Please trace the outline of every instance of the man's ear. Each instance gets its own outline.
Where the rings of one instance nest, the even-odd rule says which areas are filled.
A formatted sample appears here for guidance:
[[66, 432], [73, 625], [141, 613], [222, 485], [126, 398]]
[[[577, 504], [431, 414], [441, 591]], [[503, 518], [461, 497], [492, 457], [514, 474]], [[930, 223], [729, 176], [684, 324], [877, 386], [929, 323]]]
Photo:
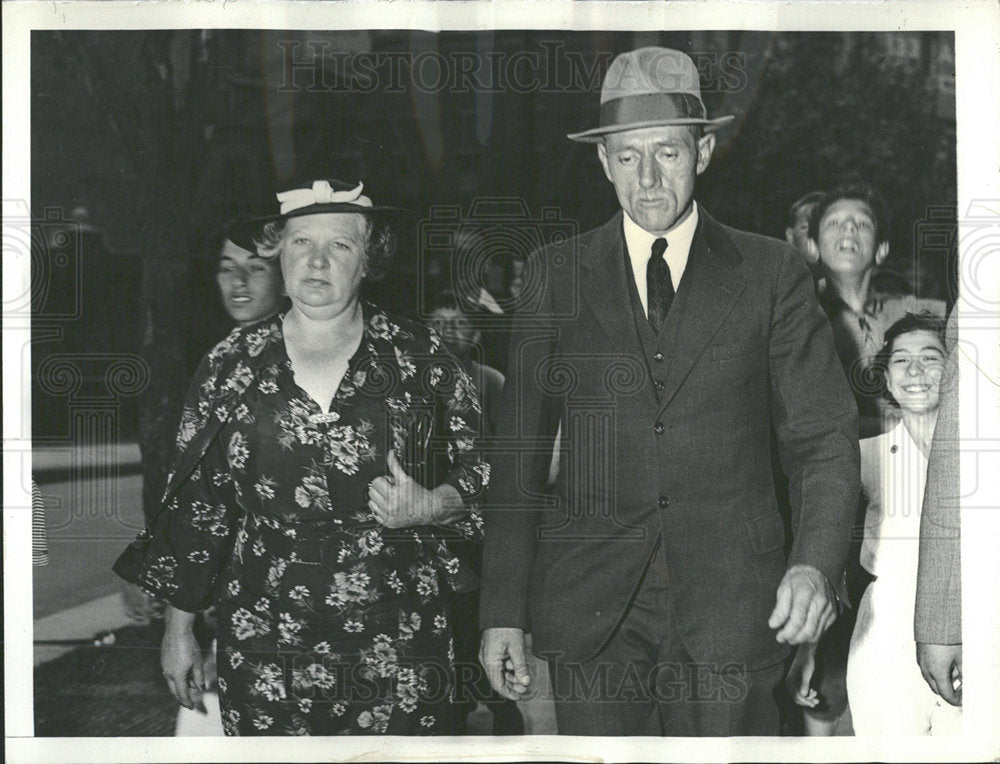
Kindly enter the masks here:
[[794, 233], [792, 228], [786, 227], [785, 232], [785, 239], [788, 244], [794, 246], [794, 237], [793, 233]]
[[822, 259], [820, 255], [817, 242], [810, 236], [806, 241], [807, 251], [811, 259], [812, 259], [822, 267]]
[[609, 170], [609, 161], [606, 148], [603, 141], [597, 144], [597, 150], [598, 156], [605, 174], [608, 180], [612, 180]]
[[712, 154], [716, 145], [716, 141], [714, 133], [710, 132], [702, 136], [698, 142], [698, 156], [696, 168], [696, 173], [700, 175], [706, 170], [710, 162]]
[[876, 250], [875, 257], [875, 265], [878, 266], [882, 264], [888, 256], [889, 252], [889, 242], [885, 241], [880, 244]]

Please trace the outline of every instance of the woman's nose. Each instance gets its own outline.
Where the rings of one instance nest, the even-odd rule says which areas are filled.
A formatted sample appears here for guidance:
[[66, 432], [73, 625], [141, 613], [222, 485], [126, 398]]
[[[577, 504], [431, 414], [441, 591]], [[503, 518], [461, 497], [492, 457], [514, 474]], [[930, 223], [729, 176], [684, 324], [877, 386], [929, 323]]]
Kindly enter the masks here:
[[235, 286], [244, 286], [247, 282], [247, 274], [240, 270], [238, 270], [233, 273], [231, 277], [232, 281]]
[[325, 268], [327, 261], [327, 250], [323, 247], [315, 247], [311, 250], [308, 262], [312, 267], [319, 268]]

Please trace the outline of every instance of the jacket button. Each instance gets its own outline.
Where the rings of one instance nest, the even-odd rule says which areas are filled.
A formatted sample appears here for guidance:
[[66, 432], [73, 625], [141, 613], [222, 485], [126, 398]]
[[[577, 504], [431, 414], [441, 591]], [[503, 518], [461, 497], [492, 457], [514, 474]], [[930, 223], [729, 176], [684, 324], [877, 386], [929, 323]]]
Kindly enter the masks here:
[[660, 352], [656, 352], [653, 357], [654, 361], [659, 363], [664, 361], [664, 355]]
[[657, 391], [661, 391], [664, 390], [665, 386], [662, 380], [655, 380], [654, 383], [654, 387]]
[[654, 431], [658, 434], [662, 434], [665, 430], [665, 425], [661, 422], [656, 422], [654, 426]]
[[601, 611], [595, 611], [595, 616], [599, 617], [601, 615]]
[[661, 509], [665, 509], [669, 507], [670, 503], [669, 498], [665, 496], [661, 496], [658, 500], [658, 507]]

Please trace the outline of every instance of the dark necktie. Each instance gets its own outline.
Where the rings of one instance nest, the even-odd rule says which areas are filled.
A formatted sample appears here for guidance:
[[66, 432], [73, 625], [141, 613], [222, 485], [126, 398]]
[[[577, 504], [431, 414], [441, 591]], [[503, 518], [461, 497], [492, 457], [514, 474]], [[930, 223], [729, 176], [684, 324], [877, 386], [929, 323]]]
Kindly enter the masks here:
[[647, 308], [648, 320], [654, 332], [659, 334], [669, 310], [675, 293], [673, 286], [669, 267], [663, 256], [667, 246], [666, 238], [657, 238], [652, 245], [650, 260], [647, 265]]

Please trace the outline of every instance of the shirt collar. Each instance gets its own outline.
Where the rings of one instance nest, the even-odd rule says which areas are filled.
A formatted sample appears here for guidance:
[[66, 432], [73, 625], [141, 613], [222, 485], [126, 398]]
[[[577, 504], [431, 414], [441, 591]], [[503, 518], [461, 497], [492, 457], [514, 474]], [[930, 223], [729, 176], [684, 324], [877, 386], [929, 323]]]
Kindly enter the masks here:
[[653, 242], [658, 238], [665, 238], [668, 245], [664, 256], [670, 268], [672, 282], [676, 290], [684, 272], [698, 224], [699, 214], [697, 203], [692, 200], [692, 211], [684, 221], [665, 234], [657, 234], [646, 231], [631, 219], [627, 212], [623, 212], [623, 223], [625, 242], [641, 296], [645, 294], [645, 273]]

